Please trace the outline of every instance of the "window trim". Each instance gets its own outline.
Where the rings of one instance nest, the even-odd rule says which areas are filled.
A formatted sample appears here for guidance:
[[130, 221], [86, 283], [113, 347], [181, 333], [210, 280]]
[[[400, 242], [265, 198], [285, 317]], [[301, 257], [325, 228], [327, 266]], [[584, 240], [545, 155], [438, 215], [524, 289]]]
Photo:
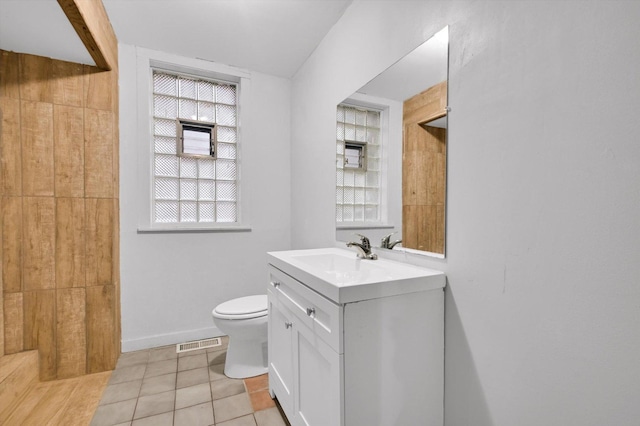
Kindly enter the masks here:
[[[156, 232], [189, 232], [204, 231], [213, 232], [252, 231], [249, 223], [250, 213], [250, 204], [247, 196], [248, 190], [242, 176], [242, 152], [244, 144], [242, 123], [245, 118], [250, 90], [251, 76], [249, 72], [241, 69], [198, 59], [194, 59], [138, 47], [136, 47], [137, 111], [137, 139], [131, 142], [137, 144], [138, 162], [138, 222], [137, 231], [141, 233]], [[153, 69], [197, 77], [225, 81], [237, 84], [237, 129], [238, 135], [236, 163], [238, 167], [237, 176], [237, 221], [232, 223], [220, 223], [216, 222], [206, 223], [157, 223], [153, 221], [153, 141], [151, 137], [153, 130], [152, 126], [153, 104]]]

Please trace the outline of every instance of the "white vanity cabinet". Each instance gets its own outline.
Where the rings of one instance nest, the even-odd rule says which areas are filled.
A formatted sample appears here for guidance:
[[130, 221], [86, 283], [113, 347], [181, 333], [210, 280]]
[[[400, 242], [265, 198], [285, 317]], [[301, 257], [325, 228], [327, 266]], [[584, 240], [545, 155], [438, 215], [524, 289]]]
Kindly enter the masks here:
[[[316, 306], [326, 303], [320, 295], [308, 293], [306, 298], [301, 294], [311, 290], [275, 268], [270, 268], [270, 278], [268, 290], [269, 304], [269, 377], [271, 394], [277, 396], [278, 400], [292, 425], [343, 425], [341, 404], [342, 374], [342, 356], [337, 349], [322, 339], [316, 331], [327, 333], [327, 329], [317, 320], [324, 315]], [[339, 310], [335, 309], [334, 315], [340, 316]], [[308, 313], [307, 309], [315, 310]]]
[[[442, 426], [443, 422], [444, 275], [435, 271], [422, 283], [420, 279], [405, 279], [405, 285], [392, 284], [376, 288], [375, 282], [366, 282], [372, 286], [355, 291], [355, 286], [327, 297], [319, 293], [315, 273], [300, 266], [296, 268], [281, 262], [286, 254], [310, 251], [270, 252], [268, 295], [269, 299], [269, 386], [272, 397], [276, 397], [291, 424], [308, 426], [413, 425]], [[387, 266], [383, 260], [376, 267]]]

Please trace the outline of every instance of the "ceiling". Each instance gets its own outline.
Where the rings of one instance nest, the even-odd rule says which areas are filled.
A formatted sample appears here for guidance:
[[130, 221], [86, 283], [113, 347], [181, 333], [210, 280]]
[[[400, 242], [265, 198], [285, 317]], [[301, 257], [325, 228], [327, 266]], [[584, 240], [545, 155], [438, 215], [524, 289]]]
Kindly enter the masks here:
[[84, 46], [56, 0], [0, 0], [0, 49], [22, 53], [26, 53], [79, 63], [96, 65]]
[[[119, 42], [189, 57], [204, 59], [251, 70], [288, 78], [294, 75], [353, 0], [102, 0]], [[55, 0], [0, 0], [0, 48], [76, 62], [94, 64]]]

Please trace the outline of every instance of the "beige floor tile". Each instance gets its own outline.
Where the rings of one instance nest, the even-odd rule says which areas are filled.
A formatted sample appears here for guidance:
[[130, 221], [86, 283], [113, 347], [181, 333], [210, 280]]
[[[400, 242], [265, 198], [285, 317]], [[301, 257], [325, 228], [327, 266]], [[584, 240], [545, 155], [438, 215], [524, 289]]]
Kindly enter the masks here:
[[205, 402], [207, 403], [200, 404], [185, 408], [176, 410], [174, 420], [174, 426], [208, 426], [214, 424], [214, 416], [212, 402]]
[[256, 422], [253, 415], [247, 415], [238, 418], [223, 422], [219, 423], [216, 423], [216, 425], [225, 426], [256, 426]]
[[[222, 346], [177, 354], [174, 345], [122, 354], [92, 421], [91, 426], [136, 426], [151, 425], [155, 426], [172, 425], [211, 425], [230, 426], [288, 426], [276, 407], [255, 412], [243, 380], [227, 378], [224, 374], [228, 338], [224, 335]], [[263, 387], [253, 383], [256, 379], [250, 379], [252, 389]]]
[[173, 422], [174, 412], [167, 412], [160, 414], [156, 415], [139, 419], [133, 421], [132, 426], [173, 426]]
[[138, 419], [154, 415], [172, 411], [174, 410], [175, 396], [175, 391], [171, 391], [153, 395], [145, 396], [138, 398], [138, 401], [134, 415], [134, 419]]
[[216, 422], [222, 422], [249, 414], [251, 414], [253, 411], [248, 395], [244, 393], [213, 401]]
[[209, 375], [210, 381], [218, 380], [222, 379], [227, 378], [224, 374], [224, 364], [219, 364], [215, 365], [210, 365], [209, 368]]
[[223, 378], [225, 379], [218, 380], [211, 382], [212, 398], [215, 400], [239, 394], [245, 392], [245, 387], [242, 379], [237, 379]]
[[222, 351], [210, 352], [208, 354], [208, 359], [209, 365], [211, 365], [224, 364], [226, 360], [226, 356], [227, 352], [226, 350], [220, 350]]
[[177, 358], [175, 359], [166, 360], [154, 362], [148, 362], [144, 377], [150, 377], [162, 375], [170, 373], [175, 373], [177, 370]]
[[194, 369], [196, 368], [207, 367], [207, 353], [202, 353], [196, 355], [184, 357], [179, 358], [178, 365], [178, 371], [182, 371]]
[[103, 405], [98, 407], [91, 422], [91, 426], [109, 426], [120, 423], [131, 421], [133, 417], [136, 404], [136, 399], [124, 401], [111, 404]]
[[135, 380], [142, 379], [145, 373], [147, 365], [142, 364], [128, 367], [119, 368], [113, 371], [109, 383], [109, 385], [131, 381]]
[[175, 409], [179, 409], [211, 401], [211, 390], [208, 382], [206, 383], [200, 384], [176, 390], [176, 394]]
[[100, 405], [104, 405], [136, 398], [139, 396], [142, 380], [137, 380], [120, 383], [107, 386], [103, 393], [100, 401]]
[[286, 426], [287, 424], [283, 419], [281, 414], [277, 407], [255, 412], [254, 415], [258, 426]]
[[140, 396], [144, 396], [175, 390], [176, 386], [176, 373], [172, 373], [163, 375], [145, 378], [142, 382], [142, 386], [140, 392]]
[[150, 350], [149, 358], [149, 362], [154, 362], [168, 360], [173, 359], [177, 359], [178, 355], [176, 351], [176, 347], [173, 345], [167, 346], [156, 348]]
[[146, 350], [139, 351], [126, 353], [121, 354], [116, 365], [116, 369], [142, 364], [146, 364], [149, 360], [149, 352], [150, 351]]
[[198, 355], [205, 354], [206, 356], [207, 350], [208, 349], [199, 349], [197, 350], [192, 350], [184, 352], [179, 353], [178, 356], [180, 358]]
[[184, 371], [178, 372], [177, 377], [177, 381], [176, 388], [182, 388], [192, 386], [198, 384], [205, 383], [209, 383], [209, 373], [207, 367], [200, 368]]

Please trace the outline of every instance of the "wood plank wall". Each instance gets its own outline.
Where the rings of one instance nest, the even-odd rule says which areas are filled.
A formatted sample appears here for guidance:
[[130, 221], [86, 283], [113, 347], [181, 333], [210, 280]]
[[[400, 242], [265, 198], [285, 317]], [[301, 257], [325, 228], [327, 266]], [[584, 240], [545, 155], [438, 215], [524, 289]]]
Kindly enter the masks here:
[[402, 240], [403, 247], [444, 254], [445, 228], [446, 161], [446, 129], [425, 126], [421, 124], [443, 116], [447, 105], [447, 82], [445, 81], [424, 91], [405, 101], [403, 107], [403, 232]]
[[118, 123], [117, 66], [108, 72], [89, 66], [0, 50], [0, 168], [0, 245], [2, 297], [0, 305], [0, 355], [35, 349], [40, 351], [40, 380], [65, 378], [114, 369], [120, 350], [118, 180]]

